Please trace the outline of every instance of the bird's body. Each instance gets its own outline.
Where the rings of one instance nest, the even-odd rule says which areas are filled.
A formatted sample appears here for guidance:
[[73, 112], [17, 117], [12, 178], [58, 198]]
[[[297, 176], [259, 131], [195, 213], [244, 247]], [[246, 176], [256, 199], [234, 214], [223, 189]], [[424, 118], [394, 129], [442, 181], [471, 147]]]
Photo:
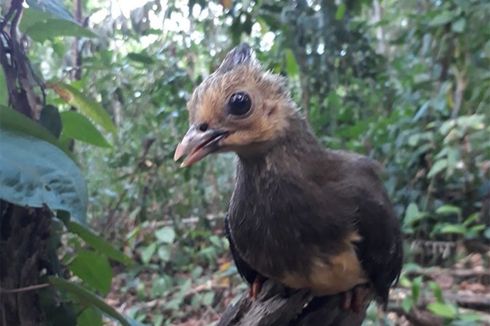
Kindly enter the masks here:
[[[227, 223], [229, 238], [233, 245], [234, 255], [263, 276], [274, 279], [292, 288], [308, 288], [318, 295], [332, 294], [346, 291], [357, 285], [372, 281], [380, 298], [386, 299], [389, 287], [398, 274], [401, 263], [401, 245], [398, 225], [377, 173], [379, 168], [376, 163], [363, 156], [346, 152], [326, 150], [319, 144], [311, 133], [305, 120], [296, 112], [291, 118], [288, 133], [260, 155], [240, 156], [238, 161], [236, 185], [230, 204]], [[248, 280], [251, 284], [254, 280], [249, 276]], [[370, 247], [359, 248], [360, 244]]]
[[187, 154], [183, 165], [190, 165], [212, 152], [233, 151], [238, 154], [236, 185], [229, 207], [226, 228], [231, 250], [240, 274], [252, 285], [258, 277], [269, 278], [295, 289], [309, 289], [316, 295], [328, 295], [347, 291], [361, 284], [368, 284], [380, 302], [386, 303], [389, 289], [400, 273], [402, 261], [401, 237], [398, 222], [378, 174], [379, 165], [367, 157], [351, 153], [326, 149], [316, 140], [307, 123], [290, 99], [282, 78], [263, 71], [251, 58], [251, 49], [243, 44], [230, 52], [218, 70], [197, 88], [189, 104], [191, 127], [176, 151], [176, 160]]

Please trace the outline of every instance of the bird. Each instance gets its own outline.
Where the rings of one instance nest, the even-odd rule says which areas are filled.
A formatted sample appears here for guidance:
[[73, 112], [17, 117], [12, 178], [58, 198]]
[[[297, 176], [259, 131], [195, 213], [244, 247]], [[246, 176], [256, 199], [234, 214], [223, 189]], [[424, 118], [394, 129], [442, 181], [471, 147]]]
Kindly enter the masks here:
[[189, 129], [175, 149], [174, 161], [182, 160], [181, 167], [189, 167], [210, 154], [234, 151], [237, 157], [235, 187], [230, 200], [225, 222], [225, 233], [229, 241], [231, 253], [240, 274], [249, 284], [251, 297], [256, 298], [264, 281], [270, 279], [291, 289], [307, 289], [316, 297], [343, 294], [342, 307], [359, 313], [374, 298], [382, 307], [386, 307], [390, 288], [398, 281], [403, 261], [402, 238], [399, 222], [381, 179], [382, 168], [379, 163], [361, 154], [325, 148], [315, 136], [305, 116], [291, 98], [286, 77], [268, 71], [259, 63], [252, 48], [245, 42], [229, 51], [219, 67], [196, 87], [187, 104], [189, 116]]

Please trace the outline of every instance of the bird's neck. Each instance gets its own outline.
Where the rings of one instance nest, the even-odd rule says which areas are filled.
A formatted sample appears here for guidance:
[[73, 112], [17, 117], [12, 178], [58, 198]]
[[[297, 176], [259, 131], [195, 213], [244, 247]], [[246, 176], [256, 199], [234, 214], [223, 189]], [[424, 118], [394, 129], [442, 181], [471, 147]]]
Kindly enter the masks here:
[[320, 143], [316, 139], [306, 119], [298, 113], [293, 113], [288, 119], [288, 126], [284, 133], [271, 142], [256, 145], [253, 151], [239, 153], [239, 169], [246, 173], [250, 172], [256, 175], [257, 177], [264, 173], [268, 175], [278, 173], [285, 170], [298, 169], [308, 162], [309, 158], [314, 157], [316, 153], [324, 150]]

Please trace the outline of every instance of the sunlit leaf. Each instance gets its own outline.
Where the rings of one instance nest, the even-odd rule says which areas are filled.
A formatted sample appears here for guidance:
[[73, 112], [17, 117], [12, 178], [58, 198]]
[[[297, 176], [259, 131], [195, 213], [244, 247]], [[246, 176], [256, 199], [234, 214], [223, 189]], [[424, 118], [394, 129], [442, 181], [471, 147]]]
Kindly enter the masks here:
[[111, 117], [109, 115], [101, 105], [83, 94], [74, 87], [70, 85], [60, 82], [54, 83], [47, 83], [47, 86], [51, 88], [65, 101], [69, 104], [77, 108], [94, 122], [109, 132], [115, 132], [116, 128], [112, 121]]
[[346, 5], [343, 3], [341, 3], [337, 8], [337, 10], [335, 16], [336, 20], [342, 20], [344, 18], [346, 10]]
[[287, 49], [286, 51], [285, 49], [286, 61], [286, 69], [289, 76], [293, 76], [297, 75], [299, 71], [299, 67], [295, 57], [291, 49]]
[[104, 137], [99, 131], [92, 123], [91, 121], [81, 114], [77, 112], [73, 111], [67, 111], [61, 113], [62, 126], [63, 126], [62, 133], [64, 137], [71, 138], [91, 144], [96, 146], [105, 147], [110, 147], [110, 145]]
[[445, 234], [445, 233], [450, 234], [465, 234], [467, 230], [465, 226], [462, 224], [447, 224], [443, 226], [442, 226], [439, 232]]
[[453, 214], [460, 215], [461, 213], [461, 209], [458, 207], [451, 205], [443, 205], [436, 209], [436, 213], [438, 214], [445, 215], [449, 215]]
[[155, 232], [155, 235], [158, 240], [164, 243], [171, 243], [174, 241], [175, 237], [175, 232], [173, 228], [171, 227], [163, 227]]
[[21, 206], [38, 207], [46, 206], [53, 210], [60, 210], [68, 212], [76, 219], [85, 222], [87, 206], [87, 192], [84, 179], [78, 167], [62, 150], [43, 140], [0, 128], [0, 147], [3, 153], [8, 153], [8, 155], [0, 155], [0, 198], [7, 201]]
[[46, 13], [51, 15], [56, 18], [70, 21], [74, 21], [73, 17], [70, 12], [66, 9], [61, 1], [57, 0], [26, 0], [27, 4], [32, 8], [42, 12], [42, 13]]
[[457, 309], [454, 305], [445, 303], [436, 302], [434, 303], [430, 303], [427, 307], [430, 311], [439, 316], [446, 318], [454, 318], [457, 314]]

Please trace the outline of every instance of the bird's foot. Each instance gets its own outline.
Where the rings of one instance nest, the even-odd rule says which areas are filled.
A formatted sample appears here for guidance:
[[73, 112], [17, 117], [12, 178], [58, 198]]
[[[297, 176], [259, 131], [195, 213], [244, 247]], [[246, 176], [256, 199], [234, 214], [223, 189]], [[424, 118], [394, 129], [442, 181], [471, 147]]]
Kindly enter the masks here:
[[252, 300], [256, 300], [258, 295], [260, 292], [262, 288], [262, 286], [265, 280], [265, 278], [259, 275], [258, 274], [255, 278], [255, 279], [250, 287], [249, 292], [249, 296]]
[[345, 310], [351, 310], [356, 313], [360, 313], [364, 309], [369, 297], [371, 293], [371, 287], [367, 284], [362, 284], [356, 286], [348, 291], [344, 292], [342, 302], [342, 308]]

